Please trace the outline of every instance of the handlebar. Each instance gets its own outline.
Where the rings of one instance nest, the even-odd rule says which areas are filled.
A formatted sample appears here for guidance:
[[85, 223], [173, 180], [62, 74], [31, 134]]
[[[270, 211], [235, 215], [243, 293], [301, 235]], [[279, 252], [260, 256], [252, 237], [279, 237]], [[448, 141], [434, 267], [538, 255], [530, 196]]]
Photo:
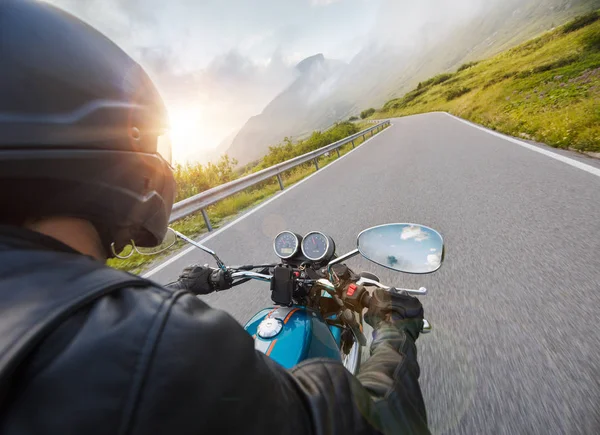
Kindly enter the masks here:
[[[269, 282], [272, 280], [272, 276], [268, 274], [264, 274], [245, 270], [231, 273], [231, 278], [234, 279], [246, 278]], [[386, 290], [392, 288], [377, 281], [367, 278], [362, 277], [355, 283], [358, 285], [375, 286]], [[427, 294], [427, 290], [424, 286], [418, 289], [412, 289], [396, 288], [396, 290], [409, 294], [422, 296]], [[316, 283], [327, 289], [335, 290], [335, 286], [328, 280], [324, 279], [320, 279], [316, 281]]]
[[270, 275], [249, 271], [238, 271], [240, 272], [235, 272], [231, 274], [231, 279], [246, 278], [253, 279], [262, 281], [269, 282], [272, 280], [272, 276]]
[[[270, 282], [272, 280], [272, 276], [268, 274], [264, 274], [245, 270], [247, 271], [238, 271], [231, 274], [231, 279], [252, 279], [266, 282]], [[358, 285], [374, 286], [383, 289], [389, 290], [391, 287], [384, 285], [377, 281], [367, 278], [362, 277], [355, 283]], [[396, 288], [396, 290], [408, 294], [418, 295], [422, 296], [427, 294], [427, 290], [424, 286], [417, 290], [413, 289], [408, 289]], [[328, 279], [319, 279], [314, 282], [319, 285], [324, 289], [330, 292], [335, 290], [335, 286]], [[422, 333], [429, 333], [432, 329], [431, 324], [424, 318], [423, 323]], [[368, 293], [366, 293], [362, 298], [361, 302], [364, 307], [368, 307], [371, 297]]]

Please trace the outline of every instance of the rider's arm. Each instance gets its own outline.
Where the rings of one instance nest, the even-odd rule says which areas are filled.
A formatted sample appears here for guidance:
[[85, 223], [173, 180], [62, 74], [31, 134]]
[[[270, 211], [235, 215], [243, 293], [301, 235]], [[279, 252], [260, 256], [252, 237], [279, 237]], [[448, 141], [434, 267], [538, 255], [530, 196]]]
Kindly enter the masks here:
[[291, 371], [286, 370], [260, 352], [255, 351], [253, 340], [232, 317], [221, 311], [212, 309], [190, 294], [181, 292], [164, 303], [153, 327], [161, 329], [154, 343], [144, 346], [148, 353], [141, 356], [136, 377], [143, 377], [142, 386], [133, 404], [132, 419], [125, 424], [136, 434], [154, 433], [195, 434], [202, 433], [279, 434], [364, 434], [379, 433], [384, 427], [386, 433], [426, 433], [425, 413], [417, 380], [418, 374], [414, 344], [406, 334], [392, 328], [379, 334], [372, 347], [373, 356], [361, 372], [358, 380], [350, 375], [341, 364], [330, 360], [314, 360], [305, 362]]
[[[310, 392], [317, 405], [312, 420], [322, 429], [316, 433], [329, 433], [326, 428], [339, 419], [344, 420], [352, 428], [349, 433], [376, 433], [375, 428], [386, 434], [428, 434], [426, 411], [418, 381], [419, 369], [416, 357], [416, 347], [413, 339], [403, 331], [390, 324], [381, 325], [371, 346], [371, 356], [367, 362], [363, 364], [357, 379], [351, 376], [340, 364], [325, 360], [308, 360], [291, 370], [296, 379], [304, 388], [304, 392]], [[340, 408], [340, 397], [347, 398], [344, 407]], [[340, 411], [328, 414], [324, 413], [325, 408]]]

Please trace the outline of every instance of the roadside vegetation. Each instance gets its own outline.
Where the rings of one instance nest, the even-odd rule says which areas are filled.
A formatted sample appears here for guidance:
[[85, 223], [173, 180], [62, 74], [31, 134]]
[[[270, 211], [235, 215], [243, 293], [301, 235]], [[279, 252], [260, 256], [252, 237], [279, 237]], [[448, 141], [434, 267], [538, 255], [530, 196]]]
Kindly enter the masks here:
[[[325, 131], [315, 131], [307, 139], [294, 142], [287, 138], [280, 144], [269, 148], [269, 153], [260, 160], [240, 168], [236, 168], [237, 162], [225, 154], [217, 163], [175, 165], [175, 178], [178, 186], [176, 202], [214, 187], [320, 148], [363, 130], [368, 123], [360, 123], [342, 122]], [[223, 200], [206, 209], [214, 229], [223, 225], [236, 215], [258, 204], [279, 192], [280, 188], [277, 179], [273, 179], [256, 185]], [[112, 259], [107, 262], [110, 266], [137, 274], [142, 272], [150, 264], [162, 256], [147, 257], [134, 253], [127, 259]], [[207, 231], [202, 215], [198, 213], [172, 224], [173, 228], [191, 237], [197, 236]], [[289, 187], [316, 171], [313, 162], [295, 167], [281, 175], [285, 187]], [[335, 151], [319, 158], [319, 167], [322, 168], [338, 158]], [[352, 144], [348, 144], [339, 149], [341, 156], [352, 150]], [[363, 144], [362, 137], [354, 141], [356, 146]], [[170, 255], [177, 247], [173, 247], [163, 255]], [[182, 243], [178, 242], [181, 248]]]
[[373, 108], [369, 108], [369, 109], [362, 111], [360, 115], [361, 119], [365, 119], [369, 117], [375, 113], [377, 111]]
[[445, 111], [507, 134], [545, 143], [554, 147], [593, 153], [600, 153], [600, 10], [577, 18], [562, 26], [489, 59], [463, 64], [456, 72], [441, 74], [422, 82], [413, 90], [401, 97], [387, 102], [382, 108], [373, 114], [371, 118], [384, 118], [409, 115], [433, 111]]

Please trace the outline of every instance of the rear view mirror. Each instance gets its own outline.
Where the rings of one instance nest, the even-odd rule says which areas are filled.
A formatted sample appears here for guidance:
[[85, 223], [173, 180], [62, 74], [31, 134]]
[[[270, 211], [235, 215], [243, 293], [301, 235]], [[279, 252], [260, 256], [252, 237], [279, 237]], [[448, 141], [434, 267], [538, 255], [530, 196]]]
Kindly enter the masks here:
[[387, 224], [368, 229], [359, 234], [357, 241], [358, 250], [362, 256], [375, 263], [390, 269], [411, 274], [424, 274], [434, 272], [440, 268], [443, 260], [444, 252], [444, 246], [442, 236], [433, 229], [422, 225], [402, 223], [403, 224]]

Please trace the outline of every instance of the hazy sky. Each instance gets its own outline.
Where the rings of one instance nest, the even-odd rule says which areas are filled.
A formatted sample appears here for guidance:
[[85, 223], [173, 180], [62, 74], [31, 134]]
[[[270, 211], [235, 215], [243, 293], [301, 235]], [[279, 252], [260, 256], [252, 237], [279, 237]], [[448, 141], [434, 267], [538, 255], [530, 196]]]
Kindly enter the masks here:
[[158, 85], [169, 109], [174, 137], [174, 157], [181, 161], [215, 147], [227, 136], [242, 126], [248, 118], [261, 112], [265, 105], [292, 81], [296, 73], [292, 68], [298, 61], [321, 52], [328, 58], [350, 61], [369, 40], [390, 40], [399, 45], [412, 45], [423, 29], [426, 21], [432, 30], [470, 12], [485, 0], [183, 0], [46, 0], [82, 18], [110, 37], [145, 67]]
[[348, 60], [361, 48], [361, 37], [371, 29], [380, 0], [78, 0], [47, 0], [85, 20], [115, 41], [146, 68], [157, 83], [169, 108], [175, 141], [174, 155], [179, 161], [198, 153], [198, 149], [211, 149], [238, 128], [251, 116], [258, 114], [268, 102], [287, 86], [294, 78], [293, 66], [304, 58], [317, 53], [333, 58]]

